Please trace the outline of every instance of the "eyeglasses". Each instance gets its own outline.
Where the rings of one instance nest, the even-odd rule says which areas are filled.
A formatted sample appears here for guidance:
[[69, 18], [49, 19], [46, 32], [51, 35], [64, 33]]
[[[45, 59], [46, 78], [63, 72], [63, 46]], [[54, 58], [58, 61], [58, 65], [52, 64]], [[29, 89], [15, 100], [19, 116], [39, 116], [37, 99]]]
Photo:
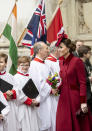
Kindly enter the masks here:
[[27, 65], [21, 64], [23, 65], [20, 64], [20, 66], [25, 67], [27, 67], [31, 65]]

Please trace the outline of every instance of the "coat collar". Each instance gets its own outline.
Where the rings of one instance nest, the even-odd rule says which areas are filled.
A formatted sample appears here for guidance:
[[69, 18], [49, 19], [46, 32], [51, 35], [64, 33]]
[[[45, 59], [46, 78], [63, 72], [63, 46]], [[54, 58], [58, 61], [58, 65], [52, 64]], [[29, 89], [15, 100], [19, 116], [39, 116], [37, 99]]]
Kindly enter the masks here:
[[29, 76], [29, 74], [22, 73], [18, 71], [17, 70], [17, 74], [19, 74], [25, 76]]
[[18, 68], [17, 70], [17, 74], [19, 74], [25, 76], [29, 76], [29, 72], [25, 73], [22, 72], [21, 69]]
[[6, 74], [6, 71], [2, 71], [1, 70], [0, 75], [2, 75]]
[[65, 64], [69, 63], [74, 55], [71, 53], [67, 58], [63, 60], [64, 65]]

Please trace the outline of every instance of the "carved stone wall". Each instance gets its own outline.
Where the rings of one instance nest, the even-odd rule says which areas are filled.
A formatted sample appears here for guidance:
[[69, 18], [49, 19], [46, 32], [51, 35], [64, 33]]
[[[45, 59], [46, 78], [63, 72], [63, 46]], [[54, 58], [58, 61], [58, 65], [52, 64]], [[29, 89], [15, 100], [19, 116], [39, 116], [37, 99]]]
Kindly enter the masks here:
[[80, 1], [82, 3], [87, 3], [92, 1], [92, 0], [77, 0]]
[[83, 0], [85, 1], [81, 0], [80, 1], [78, 0], [78, 4], [77, 8], [78, 12], [78, 23], [79, 29], [78, 27], [79, 31], [78, 29], [79, 33], [92, 33], [92, 27], [89, 22], [92, 15], [92, 13], [88, 13], [88, 11], [91, 12], [92, 10], [92, 1], [91, 3], [92, 0]]
[[[61, 10], [63, 19], [64, 28], [69, 37], [73, 40], [80, 39], [85, 41], [85, 44], [87, 44], [91, 46], [92, 46], [92, 0], [63, 0], [63, 2], [61, 6]], [[56, 8], [57, 4], [57, 1], [59, 0], [45, 0], [46, 6], [46, 10], [47, 24], [48, 24], [52, 16], [52, 15]], [[31, 13], [29, 16], [28, 14], [28, 19], [23, 19], [22, 23], [20, 22], [22, 21], [19, 21], [20, 25], [18, 25], [19, 31], [17, 32], [21, 33], [26, 26], [25, 25], [27, 24], [23, 24], [23, 22], [26, 23], [28, 23], [28, 20], [30, 20]], [[38, 0], [35, 0], [36, 2], [32, 5], [33, 6], [34, 4], [34, 6], [36, 5]], [[34, 0], [30, 0], [30, 1], [34, 1]], [[32, 7], [31, 11], [32, 9], [33, 11], [33, 7]], [[25, 18], [27, 17], [26, 15]], [[21, 8], [23, 8], [22, 6]], [[31, 6], [31, 3], [30, 5]], [[21, 13], [22, 15], [22, 12]], [[22, 28], [22, 31], [21, 30]]]
[[63, 23], [65, 23], [65, 25], [64, 26], [66, 31], [71, 39], [75, 40], [76, 39], [80, 39], [85, 41], [85, 43], [91, 46], [92, 46], [92, 18], [91, 20], [92, 16], [92, 0], [71, 0], [67, 1], [67, 2], [65, 7], [61, 6], [61, 11], [63, 12], [62, 14], [63, 18], [67, 17], [65, 18], [67, 19], [63, 19]]

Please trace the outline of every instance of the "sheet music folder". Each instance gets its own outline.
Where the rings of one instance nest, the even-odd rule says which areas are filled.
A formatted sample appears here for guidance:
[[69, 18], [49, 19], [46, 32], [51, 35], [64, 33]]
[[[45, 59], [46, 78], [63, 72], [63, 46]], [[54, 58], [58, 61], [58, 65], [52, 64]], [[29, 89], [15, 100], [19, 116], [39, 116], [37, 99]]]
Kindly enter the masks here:
[[0, 113], [1, 115], [1, 111], [6, 107], [0, 100]]
[[25, 85], [22, 89], [25, 95], [32, 99], [35, 99], [39, 94], [39, 93], [33, 81], [31, 80], [33, 79], [29, 79]]
[[0, 90], [4, 93], [8, 91], [8, 90], [12, 90], [13, 86], [13, 85], [4, 80], [0, 78]]

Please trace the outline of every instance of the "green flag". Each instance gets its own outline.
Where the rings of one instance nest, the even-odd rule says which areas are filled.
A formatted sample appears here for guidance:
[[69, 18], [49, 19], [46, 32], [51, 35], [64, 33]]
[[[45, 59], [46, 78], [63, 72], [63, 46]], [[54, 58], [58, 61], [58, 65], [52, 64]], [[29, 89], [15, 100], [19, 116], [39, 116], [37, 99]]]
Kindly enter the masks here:
[[8, 60], [7, 64], [9, 73], [13, 75], [16, 73], [17, 67], [17, 48], [16, 41], [17, 39], [16, 34], [17, 30], [16, 32], [17, 20], [17, 10], [16, 3], [13, 9], [7, 24], [6, 25], [3, 32], [3, 35], [8, 39], [10, 43], [9, 50]]

